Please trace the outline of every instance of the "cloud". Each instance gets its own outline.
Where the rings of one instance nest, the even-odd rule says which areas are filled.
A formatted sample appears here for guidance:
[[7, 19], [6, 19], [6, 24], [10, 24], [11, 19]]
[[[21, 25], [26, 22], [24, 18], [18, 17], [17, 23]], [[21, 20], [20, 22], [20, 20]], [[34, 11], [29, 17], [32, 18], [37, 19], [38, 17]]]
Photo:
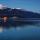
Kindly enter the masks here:
[[0, 4], [0, 9], [8, 8], [6, 7], [8, 6], [1, 4]]

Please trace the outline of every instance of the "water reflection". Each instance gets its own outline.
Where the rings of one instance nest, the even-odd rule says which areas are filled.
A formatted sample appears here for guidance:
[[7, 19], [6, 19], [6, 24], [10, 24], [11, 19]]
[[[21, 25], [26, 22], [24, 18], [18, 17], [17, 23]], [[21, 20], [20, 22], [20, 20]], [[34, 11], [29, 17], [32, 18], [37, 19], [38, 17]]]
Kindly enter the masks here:
[[8, 32], [15, 31], [23, 31], [21, 30], [25, 31], [23, 30], [28, 30], [32, 29], [34, 32], [34, 28], [36, 31], [36, 29], [40, 29], [40, 25], [34, 24], [36, 25], [26, 25], [19, 27], [21, 26], [17, 26], [16, 28], [13, 26], [11, 26], [11, 27], [7, 29], [8, 28], [0, 28], [0, 32], [5, 32], [10, 31]]
[[36, 39], [40, 39], [39, 36], [40, 38], [40, 23], [35, 23], [37, 24], [28, 24], [20, 26], [16, 26], [16, 28], [13, 26], [11, 26], [11, 27], [7, 29], [7, 28], [2, 29], [1, 27], [0, 30], [0, 39], [7, 39], [8, 37], [8, 40], [10, 39], [14, 40], [15, 38], [15, 40], [20, 39], [31, 39], [29, 38], [34, 39], [35, 38]]
[[[7, 22], [3, 24], [0, 25], [2, 25], [0, 29], [2, 32], [10, 30], [9, 31], [13, 30], [11, 31], [16, 30], [17, 31], [30, 29], [31, 28], [35, 28], [40, 27], [40, 21], [36, 21], [32, 22], [33, 21], [28, 22], [27, 20], [27, 22], [23, 22], [15, 21], [13, 18], [9, 18]], [[3, 29], [3, 27], [4, 27], [4, 28]]]

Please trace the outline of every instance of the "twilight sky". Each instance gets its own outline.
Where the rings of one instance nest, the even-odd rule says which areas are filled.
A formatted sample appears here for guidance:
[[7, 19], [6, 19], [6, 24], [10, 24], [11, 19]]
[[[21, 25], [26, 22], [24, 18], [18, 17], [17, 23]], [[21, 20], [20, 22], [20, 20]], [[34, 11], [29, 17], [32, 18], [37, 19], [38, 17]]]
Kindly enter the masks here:
[[31, 11], [36, 12], [40, 12], [40, 0], [0, 0], [0, 4], [4, 4], [11, 8], [21, 8]]

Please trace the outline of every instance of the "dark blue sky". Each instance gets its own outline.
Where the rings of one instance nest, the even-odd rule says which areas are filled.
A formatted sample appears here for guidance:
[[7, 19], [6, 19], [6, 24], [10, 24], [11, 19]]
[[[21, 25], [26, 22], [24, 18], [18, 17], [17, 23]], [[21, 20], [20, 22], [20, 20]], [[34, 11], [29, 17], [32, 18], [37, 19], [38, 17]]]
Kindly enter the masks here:
[[14, 8], [22, 8], [27, 10], [36, 12], [40, 12], [40, 0], [0, 0], [0, 4], [5, 4], [9, 6], [7, 7]]

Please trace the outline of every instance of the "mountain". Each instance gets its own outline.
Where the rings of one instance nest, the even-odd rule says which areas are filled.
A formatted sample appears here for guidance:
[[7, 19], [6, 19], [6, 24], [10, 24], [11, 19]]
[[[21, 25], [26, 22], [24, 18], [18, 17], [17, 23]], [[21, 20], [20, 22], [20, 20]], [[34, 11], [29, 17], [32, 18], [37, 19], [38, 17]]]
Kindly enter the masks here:
[[17, 15], [21, 17], [22, 18], [40, 18], [40, 14], [32, 12], [19, 9], [13, 9], [15, 15]]
[[[8, 8], [4, 9], [0, 9], [0, 17], [7, 16], [10, 18], [8, 20], [9, 24], [15, 25], [13, 26], [23, 24], [28, 24], [37, 23], [33, 21], [23, 21], [26, 20], [32, 20], [37, 19], [35, 20], [40, 20], [40, 14], [38, 13], [33, 12], [24, 10], [25, 9], [20, 9], [16, 8], [12, 9], [11, 8]], [[16, 21], [12, 18], [15, 16], [18, 18], [15, 20], [23, 20], [21, 21]], [[8, 24], [8, 23], [7, 22], [7, 24]]]
[[28, 11], [21, 9], [16, 9], [18, 8], [15, 9], [8, 8], [1, 10], [0, 8], [0, 16], [7, 16], [12, 17], [13, 16], [17, 16], [21, 18], [40, 18], [40, 14], [38, 13], [36, 13]]

